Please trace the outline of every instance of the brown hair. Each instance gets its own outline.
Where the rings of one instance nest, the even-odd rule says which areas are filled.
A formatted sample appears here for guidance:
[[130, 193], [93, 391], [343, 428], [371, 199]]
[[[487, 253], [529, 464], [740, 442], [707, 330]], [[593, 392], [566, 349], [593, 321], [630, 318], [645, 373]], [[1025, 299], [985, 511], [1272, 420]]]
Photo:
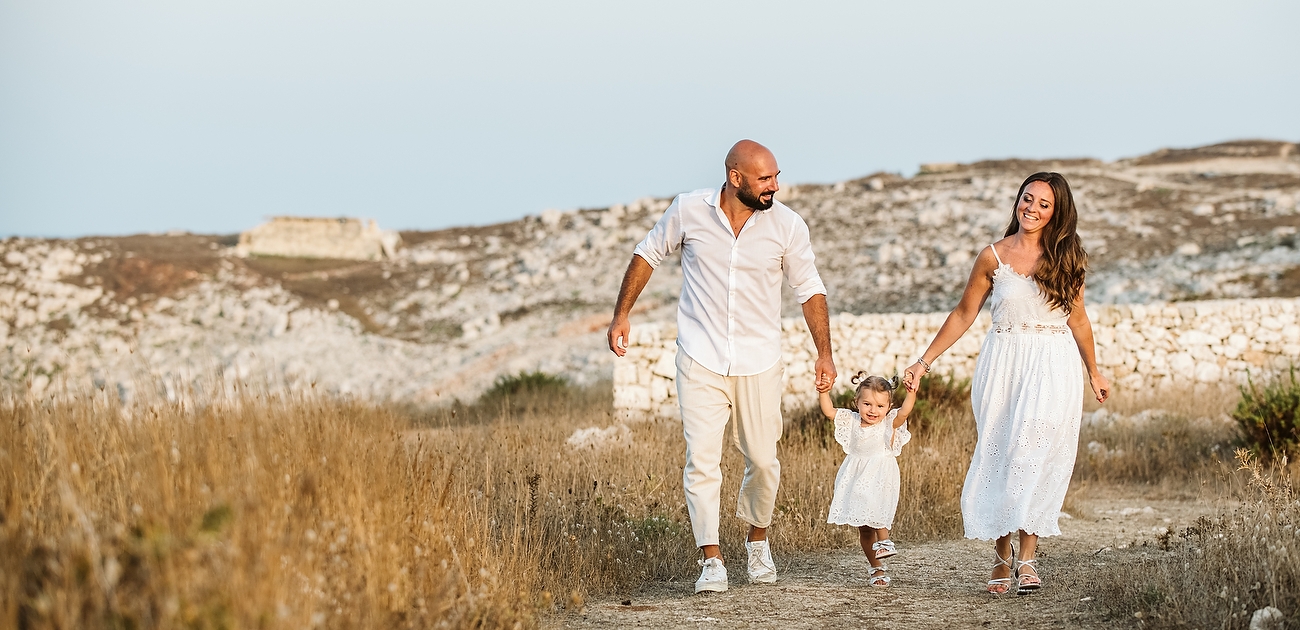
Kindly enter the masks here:
[[855, 397], [855, 401], [860, 401], [864, 390], [889, 394], [891, 408], [893, 405], [895, 392], [898, 387], [899, 380], [897, 376], [890, 379], [886, 379], [880, 376], [869, 375], [864, 371], [859, 371], [856, 375], [851, 378], [851, 383], [856, 384]]
[[1043, 253], [1032, 274], [1033, 278], [1047, 298], [1048, 304], [1069, 314], [1077, 297], [1083, 288], [1087, 264], [1087, 256], [1077, 232], [1078, 215], [1069, 185], [1063, 176], [1055, 172], [1039, 172], [1030, 176], [1022, 183], [1013, 204], [1011, 220], [1004, 236], [1010, 236], [1018, 232], [1020, 228], [1017, 209], [1026, 187], [1033, 182], [1044, 182], [1051, 187], [1055, 199], [1053, 214], [1043, 232], [1042, 243]]

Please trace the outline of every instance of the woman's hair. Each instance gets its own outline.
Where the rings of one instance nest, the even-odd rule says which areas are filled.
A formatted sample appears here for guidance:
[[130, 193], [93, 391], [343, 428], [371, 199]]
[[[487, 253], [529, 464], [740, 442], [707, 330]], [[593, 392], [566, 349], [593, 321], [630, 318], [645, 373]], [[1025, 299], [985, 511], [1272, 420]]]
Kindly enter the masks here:
[[890, 405], [893, 406], [895, 392], [898, 388], [899, 380], [897, 376], [889, 379], [879, 376], [869, 375], [864, 371], [859, 371], [856, 375], [851, 378], [851, 383], [856, 384], [855, 399], [860, 401], [864, 390], [869, 391], [887, 393], [890, 397]]
[[1021, 185], [1013, 206], [1011, 220], [1004, 236], [1011, 236], [1019, 231], [1020, 223], [1017, 210], [1027, 186], [1034, 182], [1044, 182], [1052, 188], [1054, 199], [1053, 214], [1043, 232], [1042, 240], [1043, 254], [1031, 275], [1046, 296], [1049, 305], [1069, 314], [1077, 297], [1083, 288], [1087, 264], [1087, 254], [1077, 233], [1078, 215], [1069, 185], [1063, 176], [1055, 172], [1038, 172], [1028, 177]]

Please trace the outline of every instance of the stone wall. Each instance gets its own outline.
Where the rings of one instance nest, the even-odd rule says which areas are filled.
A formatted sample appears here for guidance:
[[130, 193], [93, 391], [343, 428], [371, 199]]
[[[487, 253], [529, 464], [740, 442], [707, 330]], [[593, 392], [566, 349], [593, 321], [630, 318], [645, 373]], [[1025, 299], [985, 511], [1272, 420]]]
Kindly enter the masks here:
[[365, 260], [378, 260], [384, 257], [392, 258], [401, 239], [395, 231], [379, 229], [374, 220], [365, 221], [354, 218], [318, 218], [282, 216], [272, 218], [270, 222], [241, 233], [237, 250], [242, 256], [247, 254], [307, 258], [323, 258]]
[[[1127, 389], [1202, 382], [1244, 383], [1248, 373], [1258, 375], [1300, 362], [1300, 298], [1201, 301], [1146, 305], [1091, 305], [1086, 308], [1094, 330], [1099, 366], [1117, 389]], [[903, 371], [925, 349], [948, 314], [841, 314], [831, 318], [831, 335], [839, 377], [836, 388], [850, 388], [849, 379], [858, 369], [886, 376]], [[675, 325], [671, 323], [634, 323], [627, 355], [614, 363], [614, 394], [616, 410], [625, 415], [678, 417], [675, 387]], [[783, 357], [786, 367], [782, 406], [790, 410], [815, 404], [816, 394], [811, 382], [815, 349], [802, 318], [783, 319]], [[984, 312], [970, 330], [934, 364], [935, 372], [965, 378], [972, 374], [979, 349], [990, 324], [990, 316]]]

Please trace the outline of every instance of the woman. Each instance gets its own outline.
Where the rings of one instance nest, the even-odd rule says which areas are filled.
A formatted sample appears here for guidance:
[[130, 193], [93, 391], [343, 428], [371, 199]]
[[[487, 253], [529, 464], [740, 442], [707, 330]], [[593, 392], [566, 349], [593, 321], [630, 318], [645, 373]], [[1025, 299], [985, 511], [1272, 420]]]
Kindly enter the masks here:
[[[1109, 383], [1097, 370], [1092, 330], [1084, 308], [1084, 280], [1087, 258], [1076, 230], [1077, 214], [1068, 183], [1061, 174], [1042, 172], [1029, 176], [1021, 186], [1005, 238], [981, 251], [961, 298], [919, 360], [903, 373], [908, 388], [914, 390], [939, 356], [967, 331], [991, 294], [992, 327], [983, 344], [972, 381], [972, 403], [979, 437], [965, 481], [961, 503], [966, 537], [995, 541], [996, 562], [986, 590], [997, 595], [1008, 592], [1014, 579], [1019, 594], [1036, 591], [1042, 583], [1034, 566], [1037, 537], [1059, 535], [1058, 519], [1075, 461], [1082, 410], [1083, 370], [1087, 371], [1093, 393], [1100, 404], [1108, 398]], [[1020, 551], [1013, 570], [1011, 533], [1019, 533]]]

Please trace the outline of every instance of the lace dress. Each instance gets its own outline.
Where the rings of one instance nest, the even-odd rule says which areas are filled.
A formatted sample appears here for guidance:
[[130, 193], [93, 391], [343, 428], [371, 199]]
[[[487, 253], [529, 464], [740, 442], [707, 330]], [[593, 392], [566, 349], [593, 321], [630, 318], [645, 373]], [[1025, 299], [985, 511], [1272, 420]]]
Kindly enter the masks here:
[[835, 479], [833, 499], [828, 514], [828, 523], [832, 524], [888, 528], [892, 526], [899, 495], [899, 469], [896, 458], [911, 437], [905, 425], [894, 430], [893, 425], [898, 409], [891, 410], [882, 421], [867, 427], [862, 427], [859, 413], [846, 409], [838, 409], [834, 422], [834, 436], [846, 454]]
[[989, 540], [1020, 530], [1041, 536], [1060, 535], [1058, 520], [1075, 461], [1082, 412], [1084, 377], [1081, 360], [1064, 312], [1051, 308], [1033, 279], [1019, 274], [1001, 260], [994, 248], [999, 265], [994, 274], [991, 300], [992, 326], [981, 348], [972, 380], [972, 403], [977, 425], [978, 440], [964, 484], [961, 502], [966, 537]]

